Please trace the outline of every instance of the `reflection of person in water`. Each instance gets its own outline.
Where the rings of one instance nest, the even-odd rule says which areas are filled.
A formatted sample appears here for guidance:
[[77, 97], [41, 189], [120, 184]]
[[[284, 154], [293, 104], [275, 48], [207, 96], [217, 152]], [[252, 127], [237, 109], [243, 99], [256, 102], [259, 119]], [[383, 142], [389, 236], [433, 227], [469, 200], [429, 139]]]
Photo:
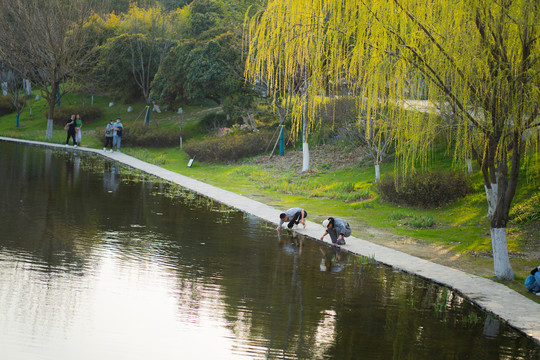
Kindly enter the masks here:
[[119, 169], [119, 163], [114, 163], [106, 162], [104, 169], [103, 182], [104, 190], [111, 193], [116, 193], [119, 187], [120, 182]]
[[300, 256], [302, 252], [302, 238], [301, 238], [296, 234], [289, 233], [287, 236], [283, 236], [279, 231], [278, 233], [278, 243], [279, 247], [282, 247], [286, 252], [290, 253], [294, 253], [298, 252]]
[[342, 271], [346, 262], [346, 257], [345, 253], [342, 253], [340, 248], [333, 246], [329, 248], [321, 246], [319, 248], [324, 257], [321, 259], [320, 268], [321, 271], [333, 272], [334, 273]]

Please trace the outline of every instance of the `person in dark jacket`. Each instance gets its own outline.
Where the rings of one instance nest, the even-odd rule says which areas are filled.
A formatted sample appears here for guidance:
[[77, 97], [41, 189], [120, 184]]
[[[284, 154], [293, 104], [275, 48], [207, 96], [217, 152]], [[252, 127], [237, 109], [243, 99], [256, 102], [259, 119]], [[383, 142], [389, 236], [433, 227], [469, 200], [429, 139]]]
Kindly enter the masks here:
[[72, 138], [73, 146], [77, 147], [76, 137], [75, 139], [76, 133], [75, 129], [76, 127], [76, 118], [75, 120], [76, 115], [72, 114], [70, 119], [66, 121], [66, 126], [68, 126], [67, 133], [66, 146], [68, 146], [70, 137]]
[[345, 237], [349, 237], [352, 232], [350, 227], [348, 223], [344, 220], [337, 218], [329, 217], [328, 219], [324, 220], [322, 224], [327, 229], [320, 239], [322, 241], [327, 234], [329, 234], [331, 238], [333, 244], [341, 245], [345, 245]]

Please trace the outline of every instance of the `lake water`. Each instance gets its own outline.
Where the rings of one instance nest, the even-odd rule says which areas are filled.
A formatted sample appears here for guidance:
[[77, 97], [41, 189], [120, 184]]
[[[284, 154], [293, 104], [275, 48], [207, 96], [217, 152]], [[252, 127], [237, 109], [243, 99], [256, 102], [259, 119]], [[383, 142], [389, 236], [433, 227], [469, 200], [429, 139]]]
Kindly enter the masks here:
[[279, 238], [274, 226], [256, 218], [195, 195], [151, 177], [96, 157], [0, 142], [0, 360], [71, 359], [500, 359], [536, 359], [540, 357], [539, 346], [509, 326], [492, 318], [456, 293], [416, 277], [374, 264], [372, 260], [333, 250], [318, 243], [284, 232]]

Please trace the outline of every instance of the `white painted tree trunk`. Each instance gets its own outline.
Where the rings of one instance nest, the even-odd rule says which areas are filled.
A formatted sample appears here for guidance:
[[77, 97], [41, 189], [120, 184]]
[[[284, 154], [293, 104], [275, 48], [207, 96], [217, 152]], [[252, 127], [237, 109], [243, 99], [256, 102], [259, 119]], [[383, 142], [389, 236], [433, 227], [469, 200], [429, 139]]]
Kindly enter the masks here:
[[497, 192], [498, 188], [497, 184], [492, 183], [491, 185], [491, 189], [488, 189], [486, 185], [485, 187], [486, 197], [488, 205], [488, 218], [492, 218], [494, 214], [497, 203]]
[[472, 166], [472, 162], [470, 158], [467, 158], [466, 160], [467, 166], [467, 170], [468, 174], [472, 174], [473, 171]]
[[48, 119], [47, 121], [46, 138], [48, 139], [52, 139], [53, 135], [53, 119]]
[[514, 279], [514, 272], [511, 266], [509, 261], [509, 257], [507, 248], [506, 233], [506, 228], [491, 228], [491, 234], [493, 255], [494, 265], [494, 274], [496, 278], [501, 279], [507, 279], [509, 280]]
[[310, 164], [309, 147], [307, 142], [304, 142], [303, 145], [303, 163], [302, 172], [308, 171], [310, 168]]
[[380, 180], [380, 168], [378, 164], [375, 164], [375, 183], [378, 183]]

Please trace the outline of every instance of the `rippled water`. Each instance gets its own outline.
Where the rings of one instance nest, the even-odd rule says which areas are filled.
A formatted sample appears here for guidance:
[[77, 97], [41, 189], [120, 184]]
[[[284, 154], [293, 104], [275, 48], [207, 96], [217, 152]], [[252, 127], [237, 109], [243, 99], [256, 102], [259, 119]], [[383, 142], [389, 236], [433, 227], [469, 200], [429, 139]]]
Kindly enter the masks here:
[[484, 313], [452, 291], [343, 252], [336, 252], [315, 242], [285, 233], [279, 239], [273, 226], [241, 212], [232, 210], [135, 171], [96, 158], [0, 142], [0, 359], [283, 359], [534, 359], [540, 356], [538, 347], [515, 330]]

